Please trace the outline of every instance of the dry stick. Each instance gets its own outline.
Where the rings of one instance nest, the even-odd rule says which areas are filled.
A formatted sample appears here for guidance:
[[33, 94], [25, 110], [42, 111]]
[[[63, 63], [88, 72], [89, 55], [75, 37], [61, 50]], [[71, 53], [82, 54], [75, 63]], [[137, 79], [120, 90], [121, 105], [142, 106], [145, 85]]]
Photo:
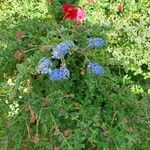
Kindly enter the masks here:
[[28, 125], [26, 121], [26, 124], [27, 130], [29, 141], [31, 139], [29, 126]]
[[36, 135], [38, 135], [38, 128], [41, 115], [43, 107], [44, 106], [42, 106], [39, 113], [38, 119], [36, 125]]

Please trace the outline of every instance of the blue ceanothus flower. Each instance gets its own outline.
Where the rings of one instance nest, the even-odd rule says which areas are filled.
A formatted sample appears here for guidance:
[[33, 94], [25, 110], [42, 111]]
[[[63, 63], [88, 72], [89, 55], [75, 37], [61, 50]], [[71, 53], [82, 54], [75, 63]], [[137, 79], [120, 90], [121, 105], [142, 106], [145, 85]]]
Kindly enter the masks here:
[[64, 42], [57, 45], [57, 46], [52, 49], [52, 58], [59, 59], [63, 58], [69, 51], [69, 50], [73, 45], [74, 47], [74, 42], [70, 40], [65, 42]]
[[70, 73], [68, 69], [65, 67], [61, 67], [56, 69], [55, 69], [49, 73], [51, 81], [52, 80], [59, 80], [68, 79], [70, 77]]
[[94, 48], [94, 47], [98, 48], [102, 48], [105, 44], [105, 42], [103, 38], [90, 38], [88, 41], [88, 47], [90, 48]]
[[37, 73], [42, 74], [46, 74], [50, 72], [51, 70], [52, 63], [51, 62], [48, 58], [45, 57], [40, 60], [36, 69]]
[[100, 76], [104, 74], [104, 68], [102, 66], [97, 63], [89, 63], [88, 65], [88, 69], [91, 70], [92, 73], [96, 75]]

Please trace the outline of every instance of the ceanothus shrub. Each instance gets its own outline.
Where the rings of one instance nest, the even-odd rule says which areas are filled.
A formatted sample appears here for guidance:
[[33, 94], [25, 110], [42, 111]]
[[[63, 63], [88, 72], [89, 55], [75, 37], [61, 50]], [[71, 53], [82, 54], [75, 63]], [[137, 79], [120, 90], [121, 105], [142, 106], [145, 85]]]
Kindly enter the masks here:
[[[55, 80], [59, 80], [68, 79], [70, 76], [69, 69], [65, 66], [67, 65], [63, 64], [63, 67], [52, 69], [52, 63], [49, 59], [44, 57], [40, 60], [36, 69], [37, 73], [42, 74], [49, 74], [50, 79], [54, 81]], [[68, 54], [70, 49], [75, 46], [74, 42], [71, 40], [68, 41], [59, 43], [59, 44], [52, 48], [52, 54], [51, 58], [56, 59], [64, 59], [64, 56]], [[104, 74], [104, 68], [102, 66], [95, 62], [89, 62], [88, 67], [87, 65], [88, 70], [89, 70], [94, 74], [98, 76], [100, 76]], [[87, 47], [92, 49], [93, 48], [102, 48], [105, 44], [104, 39], [102, 38], [90, 38], [88, 41], [88, 45]]]

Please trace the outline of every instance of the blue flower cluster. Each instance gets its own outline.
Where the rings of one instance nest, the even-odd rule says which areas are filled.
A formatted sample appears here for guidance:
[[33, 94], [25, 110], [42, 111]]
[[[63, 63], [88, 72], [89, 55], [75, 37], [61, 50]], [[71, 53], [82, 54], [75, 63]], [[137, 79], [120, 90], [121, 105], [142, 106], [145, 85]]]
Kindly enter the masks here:
[[51, 72], [50, 72], [49, 76], [50, 74], [50, 79], [54, 81], [55, 80], [59, 80], [68, 79], [70, 77], [70, 73], [68, 69], [65, 67], [60, 67], [59, 69], [55, 69]]
[[37, 73], [42, 74], [46, 74], [50, 72], [51, 70], [52, 63], [51, 62], [48, 58], [45, 57], [40, 60], [36, 69]]
[[52, 49], [52, 54], [53, 56], [52, 57], [56, 59], [60, 59], [64, 57], [68, 52], [71, 47], [74, 46], [74, 42], [70, 40], [68, 41], [67, 41], [63, 43], [58, 44], [57, 46]]
[[88, 65], [88, 69], [92, 71], [93, 74], [100, 76], [104, 74], [104, 68], [100, 65], [97, 63], [89, 63]]
[[58, 69], [51, 70], [52, 64], [49, 59], [44, 57], [45, 58], [43, 58], [40, 60], [36, 69], [37, 73], [42, 74], [49, 74], [51, 80], [59, 80], [68, 79], [70, 77], [70, 73], [69, 71], [65, 66], [61, 67]]
[[[52, 65], [52, 62], [47, 58], [45, 57], [40, 60], [36, 69], [37, 73], [42, 74], [49, 74], [49, 76], [52, 81], [56, 80], [60, 80], [67, 79], [70, 77], [70, 73], [68, 69], [67, 69], [65, 65], [64, 65], [59, 68], [57, 68], [53, 70], [51, 69]], [[74, 42], [70, 40], [69, 41], [63, 42], [57, 45], [57, 46], [52, 49], [52, 58], [59, 59], [63, 58], [69, 51], [69, 50], [73, 45], [74, 47]], [[104, 74], [104, 68], [100, 65], [98, 63], [92, 62], [91, 64], [91, 61], [88, 65], [88, 69], [94, 74], [100, 76]], [[93, 48], [95, 47], [99, 48], [103, 47], [105, 43], [103, 38], [90, 38], [88, 42], [88, 46], [89, 48]], [[51, 47], [48, 45], [46, 45], [42, 48], [45, 50], [50, 50]]]
[[88, 40], [88, 47], [90, 48], [94, 48], [94, 47], [98, 48], [102, 48], [105, 44], [105, 42], [103, 38], [92, 38]]

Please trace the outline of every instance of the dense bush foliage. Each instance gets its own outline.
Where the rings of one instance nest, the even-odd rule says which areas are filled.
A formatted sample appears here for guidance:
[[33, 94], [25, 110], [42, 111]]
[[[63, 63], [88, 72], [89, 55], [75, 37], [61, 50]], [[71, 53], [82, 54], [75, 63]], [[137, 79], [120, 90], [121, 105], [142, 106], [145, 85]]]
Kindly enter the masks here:
[[[15, 149], [13, 150], [22, 149], [28, 150], [32, 149], [55, 150], [61, 149], [64, 150], [79, 150], [83, 149], [88, 150], [102, 150], [100, 149], [121, 150], [131, 149], [144, 150], [149, 149], [150, 145], [149, 106], [150, 94], [150, 45], [149, 41], [150, 35], [150, 5], [149, 0], [127, 0], [121, 3], [117, 0], [80, 0], [26, 0], [22, 1], [18, 0], [8, 0], [0, 2], [0, 49], [0, 110], [1, 114], [0, 125], [0, 148], [6, 150]], [[64, 15], [62, 8], [62, 4], [71, 3], [77, 8], [85, 10], [86, 14], [86, 20], [78, 22], [67, 19], [63, 19]], [[66, 48], [62, 54], [54, 53], [54, 49], [60, 48], [62, 43], [69, 42], [74, 42]], [[68, 69], [62, 72], [59, 69], [64, 67]], [[50, 68], [50, 72], [46, 71]]]

